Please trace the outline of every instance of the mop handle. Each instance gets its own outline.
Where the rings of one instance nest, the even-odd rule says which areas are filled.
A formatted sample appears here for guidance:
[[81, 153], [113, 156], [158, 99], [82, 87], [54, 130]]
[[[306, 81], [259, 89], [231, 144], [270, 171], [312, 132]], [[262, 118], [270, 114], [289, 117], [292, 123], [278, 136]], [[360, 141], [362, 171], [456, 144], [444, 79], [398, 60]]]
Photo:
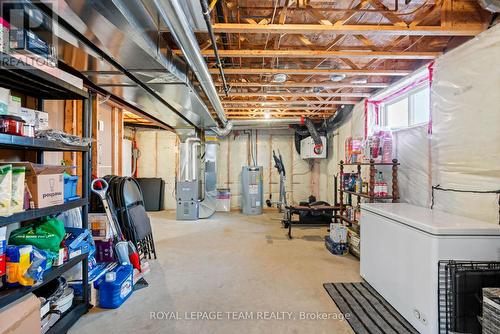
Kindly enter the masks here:
[[[114, 238], [120, 240], [117, 229], [115, 228], [114, 224], [114, 220], [109, 207], [106, 195], [108, 188], [108, 183], [103, 179], [94, 179], [91, 184], [91, 191], [98, 195], [102, 202], [111, 230], [112, 234], [113, 234]], [[102, 183], [101, 184], [101, 189], [97, 189], [94, 185], [98, 182]]]

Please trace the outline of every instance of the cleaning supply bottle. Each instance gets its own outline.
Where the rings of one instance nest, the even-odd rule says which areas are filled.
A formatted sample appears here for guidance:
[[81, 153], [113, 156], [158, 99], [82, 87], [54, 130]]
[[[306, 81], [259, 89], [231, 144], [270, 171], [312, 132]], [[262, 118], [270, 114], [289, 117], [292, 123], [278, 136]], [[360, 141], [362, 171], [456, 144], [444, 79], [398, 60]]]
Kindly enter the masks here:
[[383, 197], [389, 196], [388, 195], [388, 186], [386, 181], [384, 180], [382, 172], [379, 172], [378, 181], [379, 185], [378, 186], [378, 196]]
[[32, 259], [32, 251], [33, 249], [31, 245], [25, 246], [8, 246], [6, 250], [6, 285], [12, 287], [20, 285], [25, 286], [30, 286], [34, 285], [35, 281], [26, 274], [28, 270], [31, 265]]
[[100, 279], [93, 284], [98, 290], [99, 307], [103, 308], [112, 309], [120, 307], [128, 298], [132, 294], [133, 288], [133, 269], [132, 265], [127, 264], [123, 265], [119, 265], [105, 275], [105, 277]]
[[374, 196], [379, 197], [380, 195], [381, 181], [381, 172], [377, 172], [375, 179], [374, 186]]
[[361, 174], [359, 174], [356, 180], [356, 183], [355, 192], [360, 193], [362, 192], [362, 186], [363, 182], [362, 179]]

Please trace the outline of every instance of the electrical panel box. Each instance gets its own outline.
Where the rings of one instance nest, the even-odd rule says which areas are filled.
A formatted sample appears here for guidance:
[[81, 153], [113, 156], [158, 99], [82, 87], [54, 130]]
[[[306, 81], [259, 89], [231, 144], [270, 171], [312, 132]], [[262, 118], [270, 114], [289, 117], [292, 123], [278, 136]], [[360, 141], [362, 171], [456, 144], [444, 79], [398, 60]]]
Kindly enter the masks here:
[[241, 178], [242, 182], [242, 186], [241, 205], [242, 213], [248, 215], [258, 215], [262, 214], [263, 206], [263, 166], [243, 166]]
[[177, 182], [176, 197], [177, 202], [176, 211], [176, 216], [177, 220], [197, 220], [199, 216], [199, 203], [198, 199], [199, 189], [199, 183], [196, 179], [195, 181], [181, 181]]
[[315, 144], [313, 138], [310, 136], [300, 141], [300, 154], [302, 159], [322, 159], [327, 157], [327, 140], [325, 136], [321, 136], [321, 139], [323, 144], [323, 148], [321, 153], [317, 155], [314, 151]]

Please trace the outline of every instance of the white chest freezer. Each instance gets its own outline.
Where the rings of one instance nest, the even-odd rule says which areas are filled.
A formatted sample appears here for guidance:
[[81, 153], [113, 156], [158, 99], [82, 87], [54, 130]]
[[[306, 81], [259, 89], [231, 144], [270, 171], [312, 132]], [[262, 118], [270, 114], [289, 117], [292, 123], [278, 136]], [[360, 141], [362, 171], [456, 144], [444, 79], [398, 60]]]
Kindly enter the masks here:
[[439, 260], [500, 261], [500, 226], [403, 203], [367, 203], [361, 205], [361, 276], [371, 285], [404, 317], [421, 333], [438, 333], [438, 264]]

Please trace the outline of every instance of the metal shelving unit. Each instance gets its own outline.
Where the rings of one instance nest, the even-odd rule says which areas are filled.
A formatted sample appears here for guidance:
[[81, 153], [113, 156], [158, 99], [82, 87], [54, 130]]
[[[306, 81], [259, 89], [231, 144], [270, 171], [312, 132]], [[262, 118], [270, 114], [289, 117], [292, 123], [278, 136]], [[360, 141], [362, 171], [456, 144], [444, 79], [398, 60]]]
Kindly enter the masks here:
[[29, 210], [17, 213], [10, 216], [0, 216], [0, 227], [11, 224], [12, 223], [32, 220], [40, 218], [45, 216], [54, 215], [74, 208], [81, 207], [88, 204], [88, 199], [86, 198], [81, 199], [69, 202], [59, 205], [45, 208]]
[[51, 268], [44, 273], [44, 278], [41, 284], [31, 287], [20, 287], [7, 289], [0, 292], [0, 308], [1, 308], [30, 293], [38, 289], [54, 279], [60, 276], [65, 272], [77, 264], [85, 258], [86, 258], [87, 254], [83, 254], [75, 257], [69, 260], [61, 266]]
[[[359, 204], [361, 202], [361, 198], [366, 198], [371, 203], [377, 200], [391, 200], [396, 203], [399, 198], [398, 183], [398, 166], [400, 165], [396, 158], [389, 163], [377, 163], [373, 160], [367, 163], [345, 163], [341, 160], [339, 164], [340, 168], [340, 174], [343, 175], [345, 166], [356, 166], [358, 175], [361, 175], [362, 167], [368, 166], [370, 171], [369, 184], [367, 193], [344, 190], [342, 178], [338, 189], [340, 196], [340, 207], [339, 218], [347, 223], [355, 226], [359, 226], [359, 221], [349, 219], [344, 213], [346, 206], [344, 203], [344, 194], [351, 196], [356, 196]], [[392, 193], [386, 196], [381, 196], [375, 195], [375, 180], [376, 166], [392, 166]]]
[[17, 136], [8, 134], [4, 134], [0, 133], [0, 147], [23, 149], [33, 150], [50, 151], [67, 151], [84, 152], [89, 150], [89, 146], [84, 146], [68, 145], [60, 142], [44, 139], [40, 139], [29, 137]]
[[[82, 137], [91, 137], [92, 101], [92, 95], [42, 70], [22, 62], [9, 55], [0, 52], [2, 59], [0, 66], [0, 87], [8, 88], [16, 92], [37, 98], [39, 110], [43, 108], [43, 100], [82, 100], [83, 104], [82, 119]], [[36, 163], [43, 163], [43, 151], [65, 151], [78, 152], [82, 154], [82, 188], [81, 199], [60, 205], [39, 209], [29, 210], [4, 217], [0, 217], [0, 227], [13, 223], [33, 220], [44, 216], [56, 214], [77, 207], [82, 207], [82, 228], [88, 228], [89, 196], [91, 176], [91, 145], [85, 146], [76, 146], [68, 145], [55, 141], [10, 135], [6, 134], [0, 134], [0, 149], [21, 150], [32, 151], [36, 153]], [[49, 331], [49, 333], [65, 333], [90, 307], [90, 298], [88, 286], [88, 260], [86, 255], [81, 255], [71, 259], [62, 266], [53, 268], [47, 272], [41, 285], [29, 288], [19, 288], [3, 290], [0, 294], [0, 307], [6, 306], [56, 278], [72, 267], [80, 263], [82, 267], [82, 273], [83, 295], [81, 300], [74, 300], [72, 308], [61, 317]]]

